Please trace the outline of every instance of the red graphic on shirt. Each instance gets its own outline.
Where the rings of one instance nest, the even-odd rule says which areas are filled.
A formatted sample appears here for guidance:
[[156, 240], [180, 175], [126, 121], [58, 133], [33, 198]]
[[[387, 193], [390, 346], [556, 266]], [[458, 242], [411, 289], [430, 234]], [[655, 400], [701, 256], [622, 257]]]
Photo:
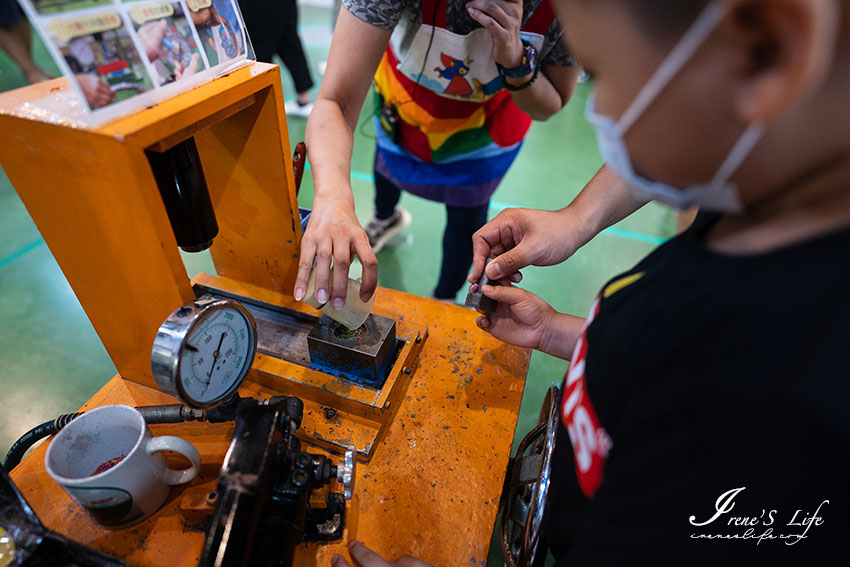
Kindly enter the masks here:
[[587, 329], [599, 311], [600, 298], [597, 298], [591, 309], [591, 313], [579, 339], [576, 344], [565, 382], [561, 412], [562, 420], [568, 432], [573, 449], [578, 480], [581, 489], [588, 497], [592, 497], [601, 483], [606, 460], [613, 443], [610, 437], [600, 424], [586, 389], [585, 368], [587, 349], [586, 335]]

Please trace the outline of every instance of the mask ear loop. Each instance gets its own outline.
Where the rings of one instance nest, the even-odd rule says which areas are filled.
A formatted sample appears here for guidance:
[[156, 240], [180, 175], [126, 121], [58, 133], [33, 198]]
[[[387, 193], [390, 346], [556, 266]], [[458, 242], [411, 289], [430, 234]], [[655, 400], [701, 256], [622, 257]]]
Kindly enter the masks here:
[[714, 0], [704, 9], [674, 49], [668, 55], [617, 122], [617, 126], [622, 136], [627, 132], [681, 69], [692, 57], [719, 25], [730, 11], [729, 3], [719, 0]]
[[712, 185], [726, 183], [738, 169], [750, 154], [755, 146], [762, 138], [766, 130], [766, 125], [762, 122], [757, 122], [750, 125], [738, 140], [723, 163], [712, 181]]

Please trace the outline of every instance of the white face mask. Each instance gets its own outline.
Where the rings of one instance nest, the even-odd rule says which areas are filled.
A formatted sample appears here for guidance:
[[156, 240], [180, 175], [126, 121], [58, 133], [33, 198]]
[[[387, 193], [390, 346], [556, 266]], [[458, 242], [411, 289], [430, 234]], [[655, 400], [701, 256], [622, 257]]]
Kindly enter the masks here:
[[601, 155], [609, 167], [628, 184], [631, 192], [636, 198], [654, 200], [682, 209], [697, 206], [706, 210], [729, 212], [740, 212], [743, 208], [738, 189], [730, 180], [764, 134], [764, 125], [760, 123], [751, 124], [735, 144], [711, 181], [690, 186], [686, 188], [677, 188], [664, 183], [650, 180], [640, 176], [634, 170], [624, 138], [627, 132], [712, 33], [729, 11], [727, 3], [714, 0], [703, 11], [676, 47], [672, 50], [618, 121], [595, 112], [595, 93], [591, 93], [586, 112], [588, 121], [595, 125]]

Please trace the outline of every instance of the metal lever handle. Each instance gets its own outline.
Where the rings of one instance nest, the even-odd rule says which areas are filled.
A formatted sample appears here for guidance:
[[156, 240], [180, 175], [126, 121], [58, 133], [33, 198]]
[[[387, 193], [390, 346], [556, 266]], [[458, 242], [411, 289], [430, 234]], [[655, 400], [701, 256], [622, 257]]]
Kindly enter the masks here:
[[298, 142], [295, 149], [292, 160], [295, 185], [297, 196], [299, 191], [307, 156], [307, 148], [305, 142]]

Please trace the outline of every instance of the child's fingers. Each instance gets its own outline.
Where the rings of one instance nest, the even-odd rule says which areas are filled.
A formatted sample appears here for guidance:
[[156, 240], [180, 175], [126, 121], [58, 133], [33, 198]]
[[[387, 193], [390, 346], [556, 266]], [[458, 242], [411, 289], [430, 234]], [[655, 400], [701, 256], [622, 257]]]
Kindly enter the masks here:
[[[496, 283], [501, 286], [509, 286], [513, 284], [521, 283], [523, 279], [523, 276], [521, 272], [516, 272], [508, 278], [503, 278], [499, 280]], [[480, 289], [480, 285], [477, 283], [473, 283], [468, 289], [469, 293], [478, 293]]]
[[498, 302], [510, 305], [516, 304], [527, 298], [529, 292], [517, 287], [498, 285], [500, 286], [487, 285], [481, 286], [481, 291], [485, 296]]

